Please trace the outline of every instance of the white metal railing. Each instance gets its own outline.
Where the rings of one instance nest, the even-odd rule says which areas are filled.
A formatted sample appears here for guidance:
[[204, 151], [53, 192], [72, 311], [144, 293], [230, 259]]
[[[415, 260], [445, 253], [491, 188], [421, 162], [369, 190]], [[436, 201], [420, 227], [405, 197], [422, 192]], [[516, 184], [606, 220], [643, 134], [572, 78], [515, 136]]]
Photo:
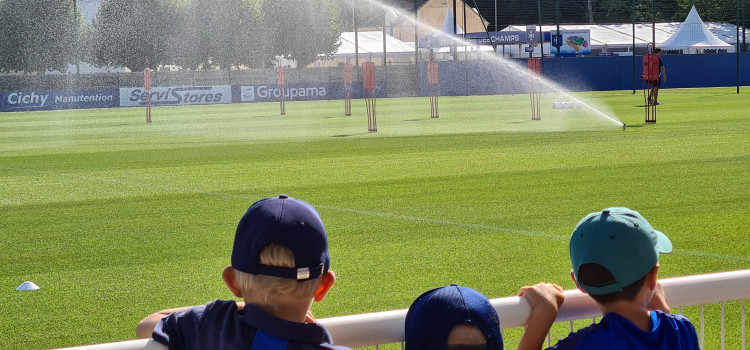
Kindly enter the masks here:
[[[746, 329], [744, 299], [750, 299], [750, 270], [737, 271], [661, 279], [668, 304], [674, 309], [690, 306], [700, 306], [700, 327], [701, 345], [705, 344], [705, 326], [703, 314], [703, 305], [721, 302], [721, 342], [724, 349], [724, 302], [741, 300], [741, 349], [745, 349]], [[336, 344], [353, 348], [403, 342], [404, 336], [403, 327], [407, 309], [328, 318], [317, 320], [327, 327]], [[570, 322], [572, 329], [572, 321], [600, 317], [601, 313], [591, 298], [577, 290], [564, 291], [566, 299], [560, 309], [556, 322]], [[505, 329], [525, 326], [530, 314], [529, 303], [522, 297], [515, 296], [490, 300], [500, 316], [501, 327]], [[150, 340], [129, 341], [68, 348], [70, 350], [132, 350], [165, 349], [163, 346]]]

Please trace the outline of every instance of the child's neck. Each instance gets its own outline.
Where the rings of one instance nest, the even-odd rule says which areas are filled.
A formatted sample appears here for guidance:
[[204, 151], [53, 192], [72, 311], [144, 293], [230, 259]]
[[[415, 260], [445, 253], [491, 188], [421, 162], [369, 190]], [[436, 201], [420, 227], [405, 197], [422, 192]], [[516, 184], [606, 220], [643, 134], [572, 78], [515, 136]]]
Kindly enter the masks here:
[[272, 305], [266, 304], [261, 304], [245, 300], [247, 303], [255, 305], [275, 317], [292, 322], [305, 322], [308, 310], [310, 309], [311, 301], [298, 300], [298, 299], [285, 298], [285, 302], [281, 303], [276, 303]]
[[598, 304], [599, 307], [603, 315], [610, 313], [616, 313], [626, 318], [643, 331], [647, 332], [651, 332], [651, 326], [650, 311], [645, 308], [645, 306], [635, 302], [619, 300], [606, 305]]

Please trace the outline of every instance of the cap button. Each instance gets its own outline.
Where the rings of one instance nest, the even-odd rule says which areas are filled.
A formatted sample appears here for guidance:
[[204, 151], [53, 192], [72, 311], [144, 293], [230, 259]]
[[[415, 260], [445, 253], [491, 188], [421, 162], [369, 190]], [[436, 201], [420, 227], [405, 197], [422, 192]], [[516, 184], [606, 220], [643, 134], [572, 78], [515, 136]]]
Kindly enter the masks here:
[[610, 213], [610, 210], [604, 210], [603, 209], [602, 214], [607, 215], [611, 214]]
[[285, 199], [289, 198], [288, 195], [281, 194], [283, 195], [279, 195], [279, 199]]

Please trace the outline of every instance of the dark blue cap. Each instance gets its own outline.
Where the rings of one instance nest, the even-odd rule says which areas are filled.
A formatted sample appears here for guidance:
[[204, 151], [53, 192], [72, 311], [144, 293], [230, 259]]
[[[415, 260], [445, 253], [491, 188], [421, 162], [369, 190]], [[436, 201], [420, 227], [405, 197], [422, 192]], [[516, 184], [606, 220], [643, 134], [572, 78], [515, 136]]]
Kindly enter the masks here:
[[446, 350], [448, 337], [455, 326], [466, 323], [476, 326], [486, 337], [489, 350], [503, 350], [503, 343], [498, 314], [487, 298], [480, 293], [470, 288], [454, 285], [450, 285], [425, 292], [412, 303], [406, 316], [405, 327], [405, 350]]
[[[308, 203], [284, 195], [278, 197], [264, 198], [254, 203], [243, 216], [237, 227], [231, 259], [232, 267], [242, 272], [288, 278], [303, 281], [320, 277], [328, 271], [330, 263], [326, 233], [321, 218], [315, 209]], [[278, 244], [291, 250], [295, 259], [295, 268], [274, 267], [260, 264], [260, 251], [267, 245], [273, 243]]]

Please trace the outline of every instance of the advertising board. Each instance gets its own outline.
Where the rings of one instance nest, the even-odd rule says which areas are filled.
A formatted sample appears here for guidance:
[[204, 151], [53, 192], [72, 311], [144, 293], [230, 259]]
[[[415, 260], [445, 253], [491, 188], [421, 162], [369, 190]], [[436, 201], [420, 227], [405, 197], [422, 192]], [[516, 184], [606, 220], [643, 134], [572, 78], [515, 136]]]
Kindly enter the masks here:
[[[231, 85], [219, 85], [217, 86], [198, 86], [176, 87], [152, 87], [150, 94], [150, 102], [152, 106], [175, 105], [223, 104], [232, 102]], [[129, 107], [146, 106], [148, 95], [144, 88], [140, 87], [134, 88], [119, 88], [120, 107]]]
[[550, 32], [551, 40], [551, 53], [556, 54], [557, 52], [558, 40], [559, 38], [560, 56], [566, 56], [589, 55], [591, 54], [590, 35], [590, 30], [586, 29], [587, 30], [560, 30], [560, 36], [558, 37], [555, 30]]
[[[312, 83], [284, 84], [284, 90], [286, 101], [302, 101], [325, 100], [342, 99], [346, 98], [346, 85], [341, 82], [331, 82], [327, 83]], [[237, 103], [258, 102], [273, 102], [278, 101], [281, 91], [279, 85], [269, 84], [251, 85], [233, 86], [233, 102]], [[363, 98], [363, 93], [361, 84], [351, 84], [352, 98]], [[375, 82], [377, 97], [386, 97], [385, 86], [385, 82]]]
[[87, 90], [53, 91], [16, 91], [0, 92], [0, 112], [24, 111], [47, 110], [76, 109], [93, 108], [107, 108], [119, 106], [119, 94], [118, 89], [89, 89]]

